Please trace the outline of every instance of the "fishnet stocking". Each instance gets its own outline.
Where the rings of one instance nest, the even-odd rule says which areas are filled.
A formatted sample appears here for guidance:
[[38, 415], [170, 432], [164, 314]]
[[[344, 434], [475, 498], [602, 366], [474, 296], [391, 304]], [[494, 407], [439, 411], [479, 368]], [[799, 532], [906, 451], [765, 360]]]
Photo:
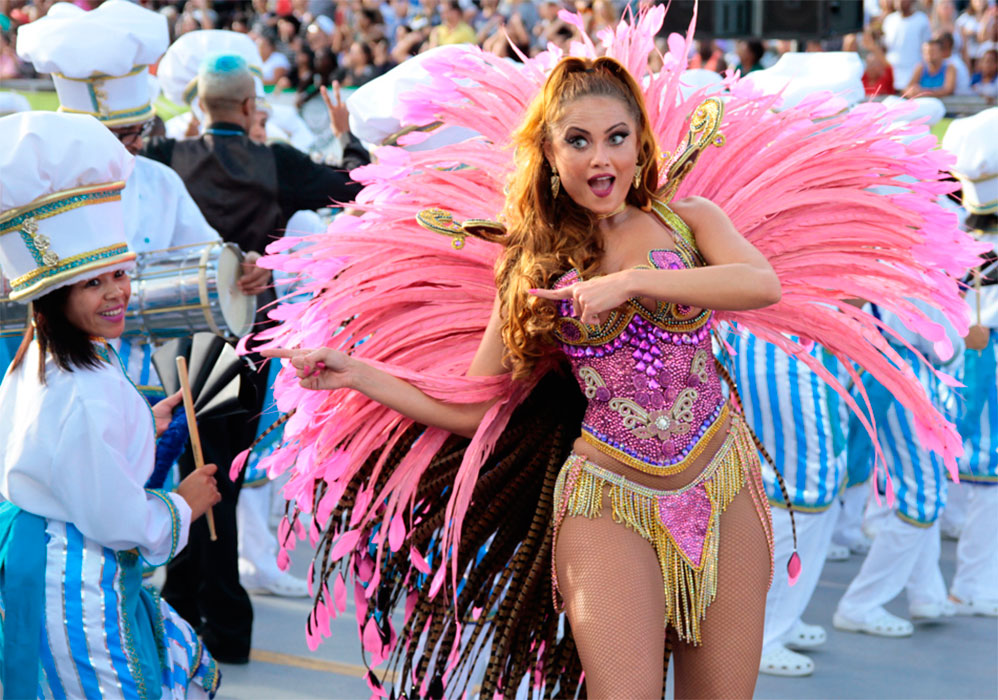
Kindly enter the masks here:
[[585, 673], [587, 696], [592, 699], [617, 698], [635, 700], [662, 697], [665, 645], [664, 629], [665, 601], [661, 572], [654, 550], [646, 540], [613, 520], [605, 488], [603, 510], [600, 518], [566, 517], [561, 526], [556, 549], [556, 565], [566, 611]]
[[770, 554], [764, 530], [746, 485], [730, 504], [720, 519], [720, 529], [717, 597], [707, 610], [702, 626], [703, 645], [696, 647], [671, 638], [675, 664], [675, 694], [677, 698], [752, 698], [757, 677], [762, 647], [766, 597], [770, 578]]
[[[565, 607], [585, 673], [587, 695], [591, 698], [662, 698], [665, 645], [663, 627], [665, 600], [661, 571], [651, 543], [613, 520], [606, 491], [601, 517], [591, 520], [584, 517], [566, 517], [561, 526], [555, 554], [557, 570]], [[675, 661], [676, 698], [750, 698], [754, 690], [761, 652], [766, 595], [770, 573], [770, 552], [763, 527], [746, 485], [721, 515], [717, 597], [708, 609], [702, 625], [703, 644], [698, 647], [678, 641], [673, 631], [669, 633]]]

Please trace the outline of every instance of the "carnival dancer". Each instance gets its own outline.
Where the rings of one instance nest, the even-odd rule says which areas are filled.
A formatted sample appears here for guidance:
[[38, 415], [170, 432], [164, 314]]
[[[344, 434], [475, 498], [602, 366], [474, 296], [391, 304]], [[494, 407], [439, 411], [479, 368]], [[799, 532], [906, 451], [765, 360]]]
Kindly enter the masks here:
[[998, 329], [998, 145], [990, 136], [998, 127], [998, 108], [991, 108], [971, 117], [952, 121], [944, 137], [942, 146], [957, 156], [953, 170], [962, 185], [962, 201], [968, 215], [966, 225], [981, 240], [991, 245], [991, 251], [968, 281], [967, 300], [970, 308], [972, 325], [967, 336], [961, 379], [966, 388], [962, 390], [958, 424], [965, 443], [965, 453], [960, 461], [959, 479], [967, 502], [965, 516], [957, 547], [957, 568], [950, 590], [950, 600], [960, 615], [998, 615], [998, 509]]
[[152, 591], [142, 588], [142, 561], [161, 565], [186, 546], [190, 525], [219, 499], [211, 464], [182, 481], [175, 494], [142, 488], [153, 468], [156, 435], [168, 425], [171, 410], [164, 402], [150, 408], [122, 370], [114, 350], [105, 341], [121, 334], [130, 287], [127, 271], [135, 257], [125, 242], [120, 197], [134, 159], [106, 128], [90, 116], [31, 112], [0, 119], [0, 261], [12, 279], [12, 298], [32, 305], [32, 322], [0, 388], [0, 493], [7, 500], [0, 508], [0, 592], [4, 697], [201, 697], [213, 695], [220, 679], [216, 665], [191, 627]]
[[[713, 363], [707, 309], [751, 309], [779, 301], [779, 282], [765, 258], [740, 235], [720, 209], [705, 199], [676, 200], [667, 207], [655, 200], [659, 153], [638, 85], [618, 61], [570, 59], [558, 63], [516, 136], [524, 169], [512, 181], [507, 213], [512, 240], [496, 276], [499, 289], [530, 290], [530, 295], [559, 303], [548, 306], [521, 294], [498, 294], [488, 328], [468, 372], [469, 376], [531, 375], [547, 342], [557, 341], [582, 389], [594, 396], [559, 480], [553, 575], [575, 637], [589, 690], [594, 696], [655, 697], [663, 691], [664, 623], [677, 635], [677, 694], [750, 696], [754, 688], [770, 568], [770, 522], [759, 477], [758, 458], [743, 421], [725, 402]], [[319, 389], [353, 388], [418, 422], [471, 438], [494, 402], [468, 407], [432, 399], [407, 382], [333, 350], [290, 352], [307, 388]], [[622, 332], [656, 350], [655, 360], [638, 369], [629, 352], [612, 355]], [[713, 658], [744, 659], [724, 678], [708, 673]], [[702, 519], [703, 532], [681, 535], [682, 521]], [[724, 636], [723, 631], [737, 615], [744, 634]], [[616, 652], [607, 654], [606, 636], [615, 638]], [[628, 408], [612, 409], [611, 397]], [[657, 509], [673, 513], [659, 520]]]
[[[923, 417], [918, 433], [953, 466], [960, 439], [927, 400], [923, 388], [892, 366], [876, 319], [842, 301], [860, 296], [901, 311], [912, 295], [966, 324], [955, 278], [975, 261], [975, 245], [935, 208], [939, 168], [947, 158], [923, 138], [905, 143], [893, 137], [926, 133], [923, 126], [891, 126], [892, 113], [880, 104], [842, 113], [840, 99], [825, 94], [775, 114], [780, 97], [762, 95], [736, 77], [726, 78], [730, 102], [679, 93], [691, 39], [674, 41], [659, 75], [646, 74], [663, 6], [603, 33], [601, 49], [583, 42], [572, 59], [553, 51], [516, 67], [483, 53], [469, 52], [424, 64], [435, 80], [399, 98], [401, 125], [441, 122], [475, 129], [483, 137], [417, 152], [388, 147], [378, 150], [378, 163], [354, 173], [368, 185], [355, 204], [364, 215], [342, 217], [296, 252], [284, 241], [272, 246], [268, 265], [299, 273], [311, 298], [282, 308], [283, 323], [264, 337], [295, 369], [281, 372], [274, 390], [280, 409], [296, 408], [280, 446], [265, 460], [273, 474], [292, 469], [285, 494], [314, 517], [311, 531], [283, 522], [281, 542], [308, 537], [323, 550], [313, 568], [319, 585], [306, 633], [311, 647], [328, 635], [326, 621], [344, 610], [347, 580], [353, 581], [359, 629], [372, 665], [396, 660], [406, 693], [460, 696], [479, 652], [489, 656], [481, 694], [512, 694], [526, 681], [536, 695], [574, 696], [585, 668], [585, 692], [594, 696], [660, 696], [667, 637], [677, 656], [676, 695], [751, 696], [758, 670], [770, 561], [767, 506], [754, 446], [743, 417], [723, 398], [709, 340], [709, 324], [728, 319], [794, 355], [842, 394], [843, 385], [789, 336], [817, 341], [840, 358], [851, 358], [891, 387], [899, 401]], [[880, 179], [920, 175], [893, 199], [867, 191]], [[907, 313], [908, 325], [937, 339], [939, 325]], [[673, 151], [661, 171], [656, 138]], [[395, 630], [393, 611], [405, 607], [405, 627]], [[387, 692], [373, 671], [367, 680], [379, 695]], [[796, 579], [800, 560], [791, 556], [788, 573]]]

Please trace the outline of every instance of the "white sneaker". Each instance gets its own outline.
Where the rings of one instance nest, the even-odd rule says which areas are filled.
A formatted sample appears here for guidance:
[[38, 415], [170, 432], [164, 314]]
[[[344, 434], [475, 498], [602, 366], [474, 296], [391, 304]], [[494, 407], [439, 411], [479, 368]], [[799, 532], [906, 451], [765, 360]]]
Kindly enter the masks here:
[[887, 612], [883, 607], [879, 607], [867, 615], [867, 619], [861, 622], [849, 619], [836, 611], [833, 617], [833, 626], [838, 630], [853, 632], [860, 632], [877, 636], [890, 637], [904, 637], [912, 635], [914, 628], [911, 622]]
[[811, 674], [814, 669], [814, 662], [808, 657], [790, 650], [783, 645], [779, 645], [769, 652], [763, 654], [760, 660], [760, 673], [788, 677], [803, 677]]
[[998, 599], [986, 599], [962, 601], [951, 597], [949, 601], [953, 607], [955, 615], [966, 616], [985, 616], [998, 617]]
[[810, 625], [798, 620], [797, 624], [793, 627], [784, 639], [784, 645], [790, 649], [798, 650], [815, 648], [823, 644], [827, 638], [827, 634], [824, 628], [818, 625]]
[[850, 555], [850, 549], [846, 546], [835, 544], [830, 544], [826, 556], [826, 561], [845, 561], [849, 559]]
[[944, 600], [939, 602], [918, 602], [909, 604], [909, 614], [912, 619], [932, 620], [955, 615], [956, 613], [956, 608], [954, 603], [948, 600]]
[[281, 572], [275, 576], [265, 578], [258, 576], [241, 576], [241, 581], [244, 587], [249, 591], [259, 594], [291, 598], [298, 598], [309, 597], [307, 581], [293, 576], [288, 572]]

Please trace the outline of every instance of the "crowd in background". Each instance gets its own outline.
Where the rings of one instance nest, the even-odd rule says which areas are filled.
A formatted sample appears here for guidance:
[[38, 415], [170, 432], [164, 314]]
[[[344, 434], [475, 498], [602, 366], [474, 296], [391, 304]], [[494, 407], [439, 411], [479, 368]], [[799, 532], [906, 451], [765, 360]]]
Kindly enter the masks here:
[[[265, 83], [277, 89], [295, 91], [298, 107], [317, 95], [321, 85], [360, 86], [417, 53], [439, 45], [473, 42], [489, 52], [515, 60], [538, 53], [552, 43], [564, 48], [579, 37], [579, 29], [559, 18], [559, 9], [580, 11], [588, 34], [595, 39], [602, 28], [614, 25], [623, 13], [651, 3], [640, 1], [582, 0], [529, 2], [513, 0], [186, 0], [141, 0], [140, 4], [168, 16], [172, 38], [197, 29], [220, 28], [251, 34], [260, 49]], [[863, 32], [827, 40], [698, 40], [690, 66], [722, 72], [730, 67], [746, 73], [768, 67], [787, 51], [857, 50], [865, 64], [864, 81], [868, 94], [980, 95], [993, 103], [998, 91], [998, 6], [991, 0], [864, 0], [866, 23]], [[31, 67], [18, 60], [14, 48], [17, 26], [43, 16], [54, 3], [50, 0], [0, 0], [0, 79], [32, 77]], [[91, 9], [101, 0], [75, 0], [75, 4]], [[666, 50], [665, 37], [660, 37], [659, 50]]]

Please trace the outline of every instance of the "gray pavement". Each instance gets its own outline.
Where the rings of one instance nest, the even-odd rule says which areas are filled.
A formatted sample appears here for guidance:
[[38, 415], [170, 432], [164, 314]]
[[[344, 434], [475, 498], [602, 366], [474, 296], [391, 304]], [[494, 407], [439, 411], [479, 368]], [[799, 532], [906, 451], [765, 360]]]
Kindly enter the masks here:
[[[830, 625], [834, 606], [861, 564], [861, 557], [855, 556], [844, 562], [826, 562], [817, 590], [804, 617], [806, 622], [824, 625], [830, 637], [824, 646], [810, 653], [817, 667], [812, 677], [791, 679], [760, 675], [755, 696], [761, 699], [873, 698], [882, 699], [998, 699], [998, 622], [993, 618], [948, 618], [940, 622], [917, 623], [914, 636], [903, 639], [889, 639], [837, 631]], [[345, 615], [332, 622], [333, 636], [313, 653], [308, 651], [303, 633], [308, 601], [254, 596], [255, 617], [252, 660], [247, 666], [224, 666], [219, 699], [333, 698], [338, 699], [367, 698], [370, 694], [365, 682], [352, 600]], [[954, 575], [955, 543], [944, 539], [942, 551], [942, 569], [947, 581]], [[294, 572], [302, 576], [307, 569], [309, 553], [300, 546], [293, 554]], [[903, 595], [886, 607], [894, 614], [908, 616]]]

